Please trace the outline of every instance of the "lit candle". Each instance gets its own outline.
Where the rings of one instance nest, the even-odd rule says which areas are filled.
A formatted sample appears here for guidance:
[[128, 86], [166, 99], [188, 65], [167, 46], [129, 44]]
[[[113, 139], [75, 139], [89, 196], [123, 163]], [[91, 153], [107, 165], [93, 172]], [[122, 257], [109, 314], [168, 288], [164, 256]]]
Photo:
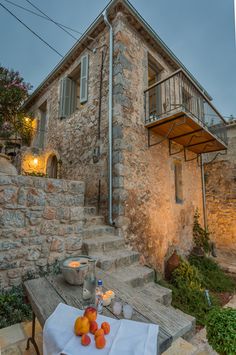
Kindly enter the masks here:
[[109, 290], [104, 293], [109, 296], [111, 299], [111, 300], [114, 299], [115, 295], [115, 293], [111, 290]]
[[109, 306], [111, 302], [111, 298], [106, 294], [104, 294], [103, 297], [103, 305], [105, 306]]
[[70, 267], [75, 268], [80, 266], [80, 262], [76, 261], [72, 261], [67, 265]]

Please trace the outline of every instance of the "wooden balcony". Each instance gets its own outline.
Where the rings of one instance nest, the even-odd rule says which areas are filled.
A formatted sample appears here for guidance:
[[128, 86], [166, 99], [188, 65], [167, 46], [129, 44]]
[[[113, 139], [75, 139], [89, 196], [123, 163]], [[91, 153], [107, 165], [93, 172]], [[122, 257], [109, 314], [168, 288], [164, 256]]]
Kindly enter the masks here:
[[148, 88], [144, 93], [145, 97], [145, 126], [150, 130], [167, 139], [172, 142], [173, 141], [183, 146], [183, 147], [197, 154], [223, 150], [227, 149], [227, 141], [226, 122], [209, 100], [199, 89], [189, 76], [181, 69], [171, 75]]

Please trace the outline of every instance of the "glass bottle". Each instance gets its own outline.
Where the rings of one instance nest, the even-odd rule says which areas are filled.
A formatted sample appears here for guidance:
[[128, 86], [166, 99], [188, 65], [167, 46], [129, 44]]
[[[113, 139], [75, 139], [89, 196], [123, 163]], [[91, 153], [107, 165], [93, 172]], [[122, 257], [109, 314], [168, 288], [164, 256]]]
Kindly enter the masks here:
[[83, 301], [83, 307], [85, 308], [89, 306], [91, 306], [95, 307], [96, 295], [96, 283], [95, 268], [96, 260], [92, 259], [90, 259], [89, 258], [87, 271], [84, 277], [83, 289], [82, 293]]
[[102, 279], [101, 281], [99, 278], [98, 283], [96, 290], [96, 305], [97, 311], [100, 315], [102, 313], [103, 309], [103, 294], [102, 285], [103, 287]]

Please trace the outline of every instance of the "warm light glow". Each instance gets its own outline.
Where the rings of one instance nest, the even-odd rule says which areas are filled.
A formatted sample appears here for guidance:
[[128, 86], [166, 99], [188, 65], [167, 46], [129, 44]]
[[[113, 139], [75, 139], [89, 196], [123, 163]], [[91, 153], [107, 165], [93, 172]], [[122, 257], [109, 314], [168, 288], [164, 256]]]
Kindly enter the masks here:
[[110, 305], [111, 301], [110, 295], [109, 297], [107, 294], [104, 294], [103, 297], [103, 305], [106, 306]]
[[111, 290], [109, 290], [105, 292], [106, 295], [112, 299], [113, 299], [115, 295], [113, 291]]
[[29, 122], [29, 118], [27, 117], [24, 118], [24, 119], [27, 124]]
[[78, 267], [80, 266], [80, 262], [76, 261], [71, 261], [68, 265], [68, 266], [73, 268]]
[[38, 158], [34, 158], [33, 161], [34, 165], [37, 166], [38, 164]]

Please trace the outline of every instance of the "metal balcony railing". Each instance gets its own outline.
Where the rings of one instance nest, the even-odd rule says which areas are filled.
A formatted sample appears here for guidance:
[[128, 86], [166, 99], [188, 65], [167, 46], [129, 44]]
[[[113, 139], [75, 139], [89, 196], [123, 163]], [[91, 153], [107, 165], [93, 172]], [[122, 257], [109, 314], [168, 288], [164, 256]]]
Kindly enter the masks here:
[[182, 112], [191, 118], [226, 144], [227, 142], [226, 121], [208, 99], [199, 89], [192, 79], [181, 69], [179, 69], [171, 75], [149, 87], [144, 93], [145, 97], [145, 124], [148, 125], [165, 118], [172, 117]]

